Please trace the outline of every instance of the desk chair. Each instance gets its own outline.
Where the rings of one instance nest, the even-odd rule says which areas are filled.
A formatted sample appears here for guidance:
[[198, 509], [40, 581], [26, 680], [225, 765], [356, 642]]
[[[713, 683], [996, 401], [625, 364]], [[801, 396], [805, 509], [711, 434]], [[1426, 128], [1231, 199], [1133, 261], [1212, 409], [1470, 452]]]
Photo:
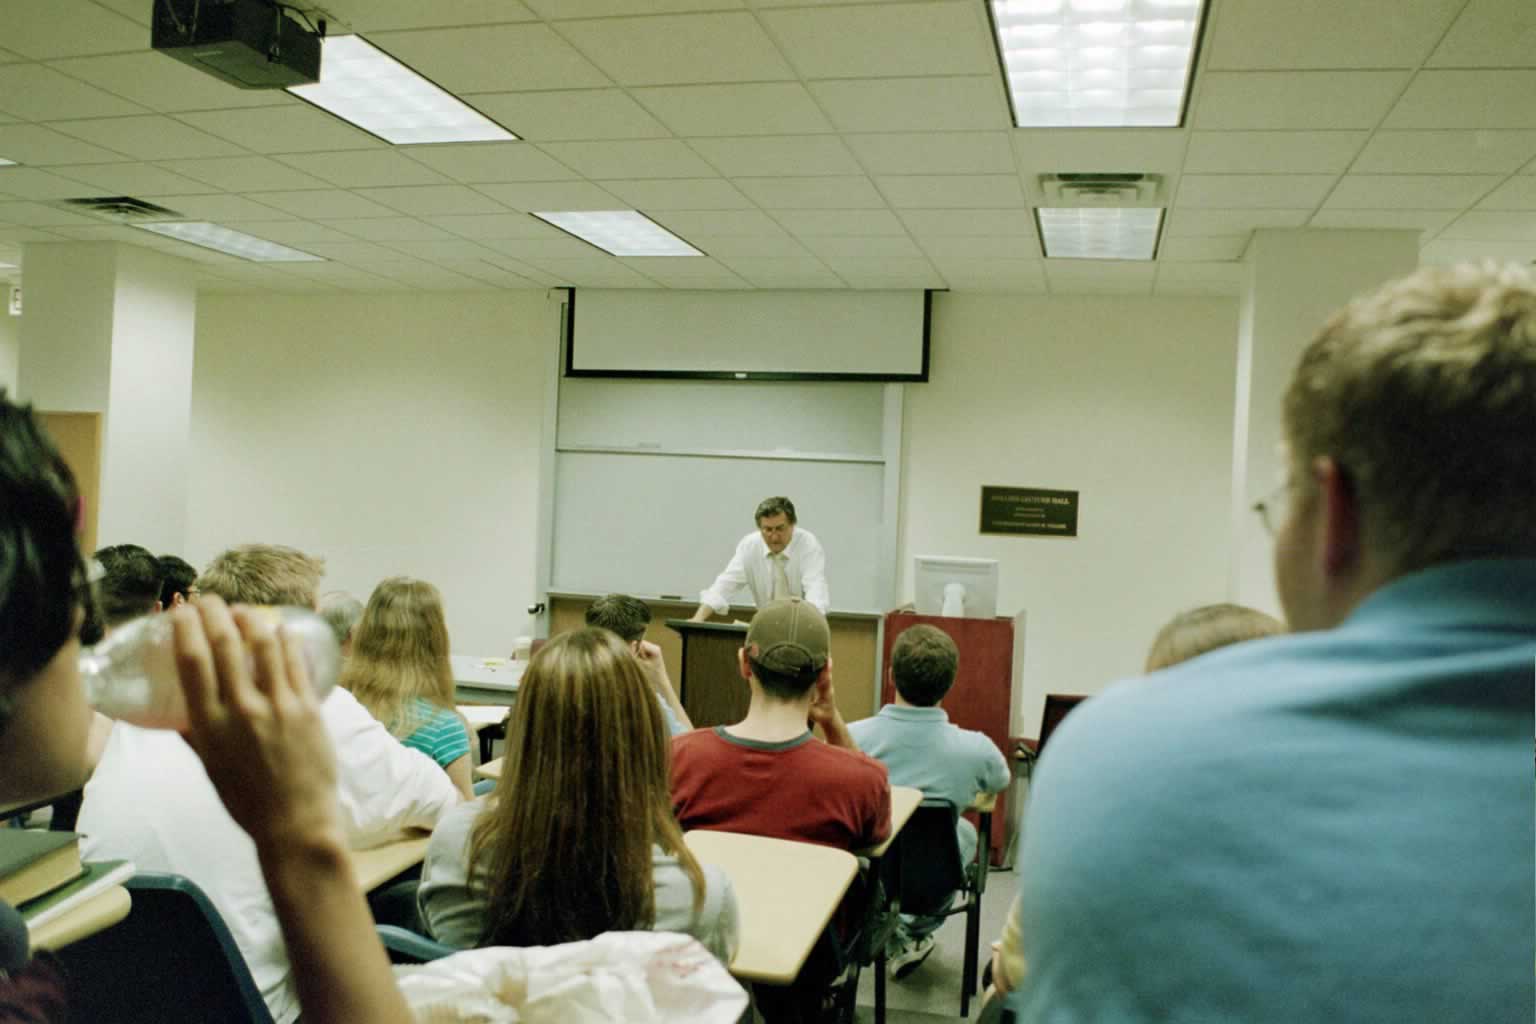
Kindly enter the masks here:
[[418, 964], [438, 959], [459, 951], [454, 947], [443, 944], [410, 930], [393, 925], [381, 924], [376, 926], [376, 930], [388, 953], [392, 964]]
[[[886, 858], [898, 867], [883, 879], [902, 914], [946, 916], [963, 913], [967, 916], [960, 1016], [968, 1016], [971, 998], [977, 993], [981, 900], [985, 890], [988, 868], [988, 848], [985, 839], [990, 833], [991, 811], [981, 811], [976, 858], [969, 864], [962, 863], [956, 833], [957, 807], [945, 800], [923, 800], [896, 841], [900, 849], [899, 858]], [[884, 955], [879, 957], [877, 985], [884, 977]], [[958, 892], [963, 897], [950, 905], [951, 895]]]
[[272, 1024], [272, 1018], [239, 949], [215, 906], [195, 883], [180, 875], [143, 873], [126, 881], [133, 907], [122, 922], [58, 951], [69, 976], [71, 1019], [102, 1024], [121, 1022], [176, 1021], [191, 1024]]

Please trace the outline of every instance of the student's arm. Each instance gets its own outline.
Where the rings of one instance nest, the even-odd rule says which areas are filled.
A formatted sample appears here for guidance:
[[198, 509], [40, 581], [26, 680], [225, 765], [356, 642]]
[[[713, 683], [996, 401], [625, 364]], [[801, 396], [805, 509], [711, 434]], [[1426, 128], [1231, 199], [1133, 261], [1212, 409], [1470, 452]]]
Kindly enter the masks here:
[[647, 672], [653, 686], [684, 731], [692, 730], [694, 726], [682, 705], [666, 669], [663, 653], [659, 645], [643, 640], [636, 642], [635, 653], [642, 666]]
[[978, 792], [987, 793], [996, 793], [1007, 789], [1012, 780], [1012, 773], [1008, 762], [988, 736], [977, 734], [977, 745], [981, 758], [981, 769], [978, 774]]
[[836, 706], [829, 661], [829, 666], [815, 685], [815, 695], [809, 710], [809, 717], [812, 724], [821, 726], [827, 743], [858, 752], [858, 745]]
[[382, 1024], [406, 1024], [413, 1018], [393, 980], [389, 964], [353, 872], [335, 796], [337, 769], [300, 644], [277, 632], [269, 620], [240, 609], [233, 616], [216, 596], [172, 611], [176, 661], [190, 716], [186, 738], [200, 758], [231, 816], [252, 837], [287, 946], [306, 1023], [327, 1024], [365, 1020]]
[[1018, 986], [1023, 979], [1025, 969], [1021, 942], [1020, 921], [1021, 901], [1016, 898], [1010, 909], [1000, 939], [993, 944], [993, 985], [999, 994], [1005, 995]]
[[464, 799], [471, 799], [473, 795], [473, 779], [472, 756], [467, 753], [446, 766], [444, 770], [453, 784]]
[[693, 621], [703, 621], [707, 619], [710, 611], [723, 615], [729, 612], [731, 597], [747, 584], [743, 544], [739, 544], [728, 564], [711, 585], [700, 594], [700, 606], [693, 616]]
[[321, 711], [335, 749], [339, 768], [339, 798], [345, 835], [353, 848], [364, 849], [393, 839], [403, 830], [413, 828], [431, 829], [443, 814], [462, 799], [461, 794], [434, 758], [403, 745], [347, 691], [337, 688], [322, 702]]

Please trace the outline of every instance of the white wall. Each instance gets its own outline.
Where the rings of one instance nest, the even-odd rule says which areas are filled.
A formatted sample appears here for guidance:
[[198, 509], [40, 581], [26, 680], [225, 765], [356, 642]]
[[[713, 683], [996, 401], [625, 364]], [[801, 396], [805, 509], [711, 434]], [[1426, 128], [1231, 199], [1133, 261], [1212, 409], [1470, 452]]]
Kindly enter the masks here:
[[544, 377], [557, 349], [557, 309], [541, 291], [495, 293], [418, 293], [321, 296], [202, 295], [199, 299], [192, 419], [192, 474], [187, 557], [199, 566], [226, 546], [257, 541], [290, 544], [328, 559], [327, 589], [347, 589], [363, 599], [383, 576], [409, 573], [442, 588], [455, 650], [468, 653], [506, 654], [514, 636], [530, 631], [525, 609], [534, 596], [540, 438]]
[[[907, 386], [900, 564], [901, 593], [910, 600], [913, 555], [932, 554], [998, 558], [1001, 563], [1000, 613], [1029, 612], [1023, 699], [1014, 734], [1035, 735], [1045, 692], [1092, 693], [1139, 670], [1156, 629], [1181, 608], [1226, 599], [1238, 306], [1235, 299], [1046, 298], [976, 294], [942, 294], [935, 297], [930, 382]], [[981, 535], [978, 530], [980, 489], [983, 484], [1080, 490], [1079, 536], [1074, 539]]]
[[[10, 397], [14, 399], [17, 393], [20, 337], [20, 318], [11, 316], [5, 309], [0, 309], [0, 387], [4, 387]], [[8, 297], [9, 283], [0, 280], [0, 298]]]

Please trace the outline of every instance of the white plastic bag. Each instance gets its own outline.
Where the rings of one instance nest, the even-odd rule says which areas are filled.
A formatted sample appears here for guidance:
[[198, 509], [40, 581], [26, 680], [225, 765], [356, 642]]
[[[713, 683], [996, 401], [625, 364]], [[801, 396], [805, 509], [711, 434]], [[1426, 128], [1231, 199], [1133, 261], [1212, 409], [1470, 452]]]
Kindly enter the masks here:
[[648, 932], [610, 932], [588, 941], [546, 947], [494, 947], [465, 951], [426, 964], [395, 968], [397, 980], [419, 1024], [717, 1024], [737, 1021], [747, 1007], [747, 995], [722, 964], [695, 939], [678, 933]]

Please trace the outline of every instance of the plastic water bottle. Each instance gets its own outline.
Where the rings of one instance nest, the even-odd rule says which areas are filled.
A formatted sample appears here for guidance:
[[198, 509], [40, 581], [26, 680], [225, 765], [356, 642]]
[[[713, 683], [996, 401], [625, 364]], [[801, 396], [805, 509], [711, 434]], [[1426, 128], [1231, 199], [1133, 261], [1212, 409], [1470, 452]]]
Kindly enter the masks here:
[[[187, 709], [176, 666], [172, 620], [167, 614], [152, 614], [124, 624], [80, 656], [79, 669], [88, 702], [104, 716], [147, 728], [184, 729], [188, 723]], [[341, 658], [336, 636], [326, 621], [312, 611], [294, 607], [258, 608], [276, 619], [280, 629], [301, 642], [312, 686], [317, 697], [323, 699], [336, 684]]]

